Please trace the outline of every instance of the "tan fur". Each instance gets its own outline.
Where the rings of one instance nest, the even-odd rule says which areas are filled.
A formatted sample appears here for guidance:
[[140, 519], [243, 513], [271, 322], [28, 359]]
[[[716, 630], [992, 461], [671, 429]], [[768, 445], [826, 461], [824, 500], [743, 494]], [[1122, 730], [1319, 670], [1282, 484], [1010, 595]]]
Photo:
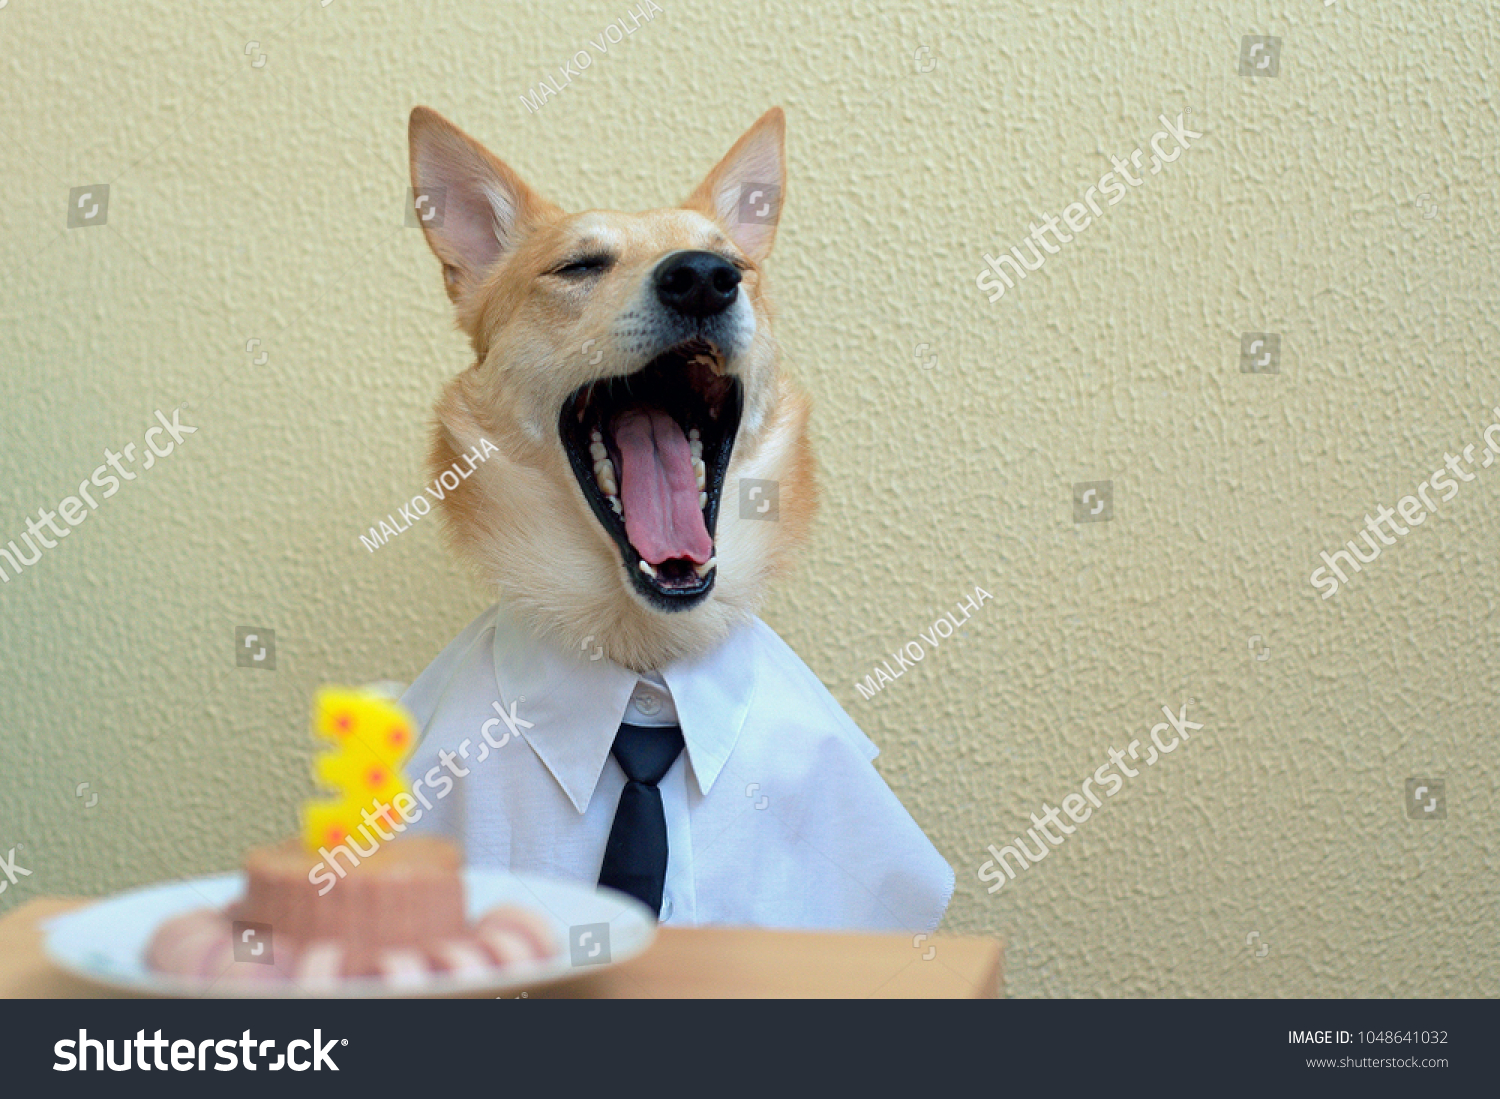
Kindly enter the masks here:
[[[435, 112], [417, 107], [411, 120], [413, 186], [419, 193], [433, 185], [498, 190], [502, 197], [493, 227], [499, 244], [491, 263], [483, 241], [467, 250], [451, 207], [446, 230], [428, 230], [428, 239], [444, 265], [445, 283], [476, 354], [473, 364], [447, 384], [438, 403], [429, 465], [436, 474], [487, 440], [498, 449], [442, 501], [449, 534], [460, 551], [536, 631], [570, 649], [601, 644], [611, 661], [643, 671], [707, 649], [758, 607], [769, 584], [809, 532], [816, 507], [815, 466], [807, 433], [809, 402], [780, 367], [761, 262], [771, 242], [749, 238], [724, 215], [726, 197], [744, 172], [780, 167], [781, 111], [767, 112], [679, 208], [628, 214], [605, 210], [568, 214], [533, 193], [510, 169]], [[691, 610], [667, 613], [648, 606], [631, 587], [618, 550], [591, 511], [572, 473], [556, 429], [559, 408], [580, 385], [644, 366], [630, 319], [645, 298], [647, 277], [663, 256], [680, 249], [718, 248], [744, 260], [742, 288], [754, 310], [754, 338], [725, 368], [744, 384], [744, 412], [725, 483], [715, 532], [718, 577], [710, 597]], [[544, 276], [590, 233], [605, 236], [621, 258], [587, 293], [559, 292]], [[740, 519], [738, 481], [743, 477], [779, 481], [779, 521]]]

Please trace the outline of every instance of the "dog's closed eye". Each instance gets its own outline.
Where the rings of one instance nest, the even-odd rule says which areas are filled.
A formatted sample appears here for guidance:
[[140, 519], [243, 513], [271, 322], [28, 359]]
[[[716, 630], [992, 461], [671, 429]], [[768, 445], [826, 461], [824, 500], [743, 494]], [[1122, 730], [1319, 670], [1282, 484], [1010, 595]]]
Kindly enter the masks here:
[[602, 273], [614, 264], [614, 257], [606, 254], [592, 254], [570, 260], [561, 266], [552, 270], [550, 274], [565, 278], [580, 278]]

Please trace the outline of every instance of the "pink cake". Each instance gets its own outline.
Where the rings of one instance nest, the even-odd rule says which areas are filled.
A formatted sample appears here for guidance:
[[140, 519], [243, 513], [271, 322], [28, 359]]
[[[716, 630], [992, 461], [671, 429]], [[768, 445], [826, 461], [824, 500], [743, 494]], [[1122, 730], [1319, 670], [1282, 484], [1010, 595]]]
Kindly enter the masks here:
[[[437, 974], [477, 976], [513, 965], [549, 960], [558, 948], [547, 920], [515, 905], [493, 908], [471, 925], [466, 922], [459, 850], [444, 840], [428, 837], [406, 837], [392, 841], [351, 869], [330, 890], [309, 880], [309, 873], [322, 858], [305, 851], [297, 841], [252, 850], [246, 857], [246, 895], [222, 910], [200, 908], [161, 925], [147, 950], [148, 965], [158, 972], [201, 979], [257, 982], [287, 980], [310, 990], [327, 987], [344, 978], [376, 978], [396, 985], [420, 983]], [[240, 960], [235, 957], [236, 937], [241, 938]]]

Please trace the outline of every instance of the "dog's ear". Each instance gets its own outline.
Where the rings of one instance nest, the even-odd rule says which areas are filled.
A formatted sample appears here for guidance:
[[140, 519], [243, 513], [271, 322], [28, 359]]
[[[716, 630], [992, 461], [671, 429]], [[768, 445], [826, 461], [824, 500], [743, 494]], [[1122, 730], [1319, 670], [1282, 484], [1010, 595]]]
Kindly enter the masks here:
[[716, 220], [725, 228], [738, 247], [756, 262], [763, 260], [771, 250], [785, 195], [784, 113], [780, 107], [769, 110], [745, 133], [698, 187], [684, 205]]
[[554, 206], [539, 197], [511, 169], [476, 141], [435, 111], [421, 106], [412, 109], [409, 125], [410, 167], [415, 210], [430, 246], [443, 265], [445, 288], [455, 304], [476, 287], [495, 263], [541, 217], [558, 212]]

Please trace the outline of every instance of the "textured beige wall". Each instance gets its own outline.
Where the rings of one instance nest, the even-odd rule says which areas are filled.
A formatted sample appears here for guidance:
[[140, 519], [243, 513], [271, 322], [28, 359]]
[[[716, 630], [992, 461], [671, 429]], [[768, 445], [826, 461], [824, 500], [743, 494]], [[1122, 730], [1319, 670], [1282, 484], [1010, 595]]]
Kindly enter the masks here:
[[[1003, 934], [1015, 995], [1485, 995], [1500, 987], [1496, 820], [1497, 468], [1479, 476], [1329, 601], [1308, 584], [1316, 560], [1482, 433], [1500, 399], [1497, 360], [1495, 17], [1488, 5], [1403, 2], [951, 5], [945, 3], [667, 3], [533, 115], [519, 97], [635, 5], [594, 4], [12, 1], [0, 6], [0, 360], [4, 373], [0, 533], [7, 540], [172, 407], [199, 429], [0, 592], [0, 851], [31, 871], [0, 897], [101, 890], [231, 867], [244, 845], [288, 833], [305, 794], [309, 693], [322, 681], [410, 680], [488, 600], [443, 549], [432, 518], [370, 555], [356, 536], [421, 488], [426, 417], [443, 378], [467, 362], [422, 235], [403, 226], [406, 112], [424, 102], [452, 116], [564, 205], [642, 208], [679, 199], [762, 109], [782, 103], [789, 117], [791, 194], [772, 265], [781, 341], [815, 405], [826, 505], [811, 550], [766, 614], [883, 749], [880, 768], [959, 873], [946, 929]], [[1059, 848], [992, 897], [975, 875], [985, 855], [1186, 698], [1202, 731], [1133, 781]], [[994, 305], [973, 285], [984, 252], [1012, 245], [1154, 135], [1158, 113], [1186, 112], [1203, 137]], [[993, 596], [961, 631], [868, 701], [853, 686], [978, 584]], [[234, 631], [247, 624], [276, 630], [275, 672], [236, 668]], [[66, 229], [70, 188], [108, 182], [107, 225]], [[1114, 482], [1113, 521], [1075, 525], [1070, 485]], [[1241, 333], [1281, 332], [1280, 374], [1240, 372]], [[1407, 819], [1406, 779], [1445, 778], [1446, 820]], [[1239, 75], [1242, 35], [1282, 37], [1277, 77]]]

